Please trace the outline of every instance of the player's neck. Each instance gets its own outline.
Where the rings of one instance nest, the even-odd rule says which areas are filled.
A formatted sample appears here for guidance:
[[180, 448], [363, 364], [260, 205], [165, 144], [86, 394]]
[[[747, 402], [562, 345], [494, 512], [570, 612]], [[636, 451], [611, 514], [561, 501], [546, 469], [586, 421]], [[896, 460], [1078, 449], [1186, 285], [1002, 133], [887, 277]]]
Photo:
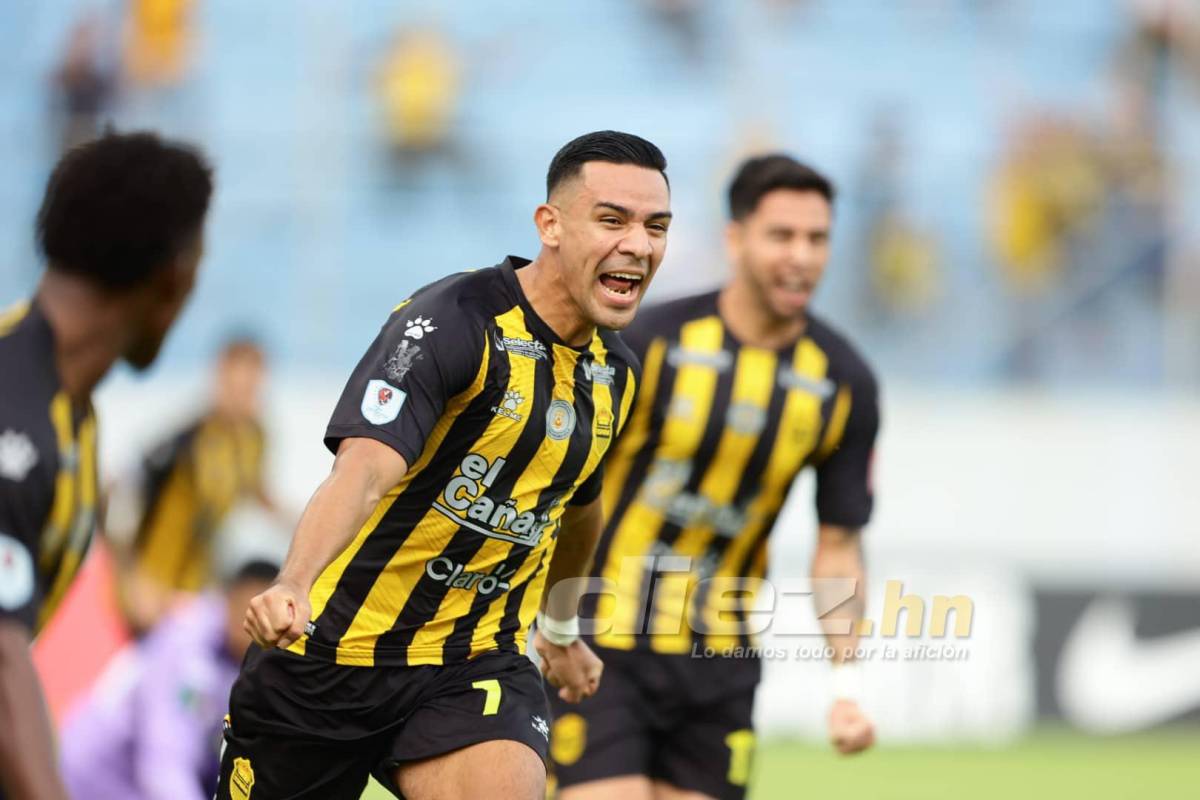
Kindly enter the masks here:
[[551, 328], [556, 335], [569, 345], [577, 347], [588, 343], [594, 334], [595, 326], [583, 318], [561, 277], [561, 271], [547, 267], [544, 253], [531, 263], [516, 271], [518, 281], [526, 299], [542, 321]]
[[93, 390], [120, 356], [123, 337], [122, 314], [116, 303], [104, 297], [99, 290], [73, 277], [47, 270], [37, 291], [37, 302], [54, 333], [56, 367], [62, 387], [75, 404], [81, 406], [89, 401]]
[[777, 349], [791, 345], [802, 336], [807, 326], [807, 317], [782, 319], [766, 312], [763, 301], [745, 281], [736, 278], [723, 288], [718, 296], [718, 311], [725, 326], [741, 344], [770, 349]]

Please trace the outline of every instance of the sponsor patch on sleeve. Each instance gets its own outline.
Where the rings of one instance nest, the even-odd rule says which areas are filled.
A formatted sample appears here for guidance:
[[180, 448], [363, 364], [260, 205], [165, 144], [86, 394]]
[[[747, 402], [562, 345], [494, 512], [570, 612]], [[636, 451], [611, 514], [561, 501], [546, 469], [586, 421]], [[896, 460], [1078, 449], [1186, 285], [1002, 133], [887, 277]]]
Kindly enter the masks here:
[[376, 379], [369, 381], [361, 403], [361, 412], [368, 421], [376, 425], [384, 425], [395, 420], [407, 397], [406, 393], [382, 380]]

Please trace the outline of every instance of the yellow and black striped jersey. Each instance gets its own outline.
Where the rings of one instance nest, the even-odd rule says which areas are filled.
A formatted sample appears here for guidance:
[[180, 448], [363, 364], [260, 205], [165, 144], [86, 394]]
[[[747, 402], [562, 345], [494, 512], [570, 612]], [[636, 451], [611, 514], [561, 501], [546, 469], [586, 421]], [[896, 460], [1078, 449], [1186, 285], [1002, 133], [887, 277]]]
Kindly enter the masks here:
[[774, 351], [740, 344], [718, 315], [716, 291], [642, 310], [623, 337], [643, 363], [643, 384], [628, 425], [607, 461], [603, 494], [607, 525], [596, 556], [596, 574], [612, 581], [617, 591], [591, 603], [601, 625], [595, 640], [606, 647], [689, 654], [695, 644], [717, 648], [749, 644], [741, 623], [753, 602], [751, 583], [727, 596], [713, 590], [714, 585], [737, 586], [735, 579], [764, 577], [767, 564], [767, 539], [796, 476], [807, 464], [816, 467], [818, 516], [821, 522], [858, 529], [868, 521], [873, 501], [868, 472], [879, 420], [876, 381], [867, 365], [846, 340], [817, 318], [809, 316], [805, 334], [792, 345]]
[[97, 497], [96, 421], [92, 407], [77, 408], [62, 389], [55, 362], [54, 333], [35, 301], [0, 312], [0, 616], [15, 618], [36, 633], [52, 615], [73, 580], [90, 543], [95, 524]]
[[253, 421], [235, 422], [213, 414], [202, 418], [149, 453], [144, 462], [144, 508], [133, 547], [139, 569], [164, 586], [185, 591], [198, 591], [210, 583], [212, 578], [212, 548], [218, 528], [238, 500], [261, 491], [265, 441], [261, 426]]
[[311, 591], [312, 619], [307, 634], [290, 648], [295, 652], [348, 665], [411, 665], [456, 663], [494, 649], [523, 652], [525, 636], [538, 607], [564, 504], [590, 502], [600, 496], [601, 460], [626, 420], [635, 390], [637, 361], [615, 333], [598, 330], [584, 347], [568, 346], [539, 318], [522, 293], [515, 271], [529, 262], [511, 256], [496, 267], [452, 276], [426, 287], [397, 307], [351, 376], [326, 432], [326, 443], [333, 452], [344, 438], [369, 437], [393, 447], [411, 465], [403, 481], [388, 493], [348, 547], [322, 572]]

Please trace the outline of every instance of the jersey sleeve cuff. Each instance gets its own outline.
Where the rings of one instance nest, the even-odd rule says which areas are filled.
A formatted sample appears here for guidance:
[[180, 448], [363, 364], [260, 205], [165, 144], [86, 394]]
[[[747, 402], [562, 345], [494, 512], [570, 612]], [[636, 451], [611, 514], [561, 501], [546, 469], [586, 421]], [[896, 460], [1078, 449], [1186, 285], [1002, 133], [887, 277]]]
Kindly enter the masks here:
[[331, 425], [326, 430], [324, 440], [326, 446], [335, 456], [342, 440], [349, 438], [367, 438], [375, 440], [390, 447], [402, 456], [410, 469], [420, 454], [421, 448], [417, 448], [385, 429], [379, 427], [366, 425]]

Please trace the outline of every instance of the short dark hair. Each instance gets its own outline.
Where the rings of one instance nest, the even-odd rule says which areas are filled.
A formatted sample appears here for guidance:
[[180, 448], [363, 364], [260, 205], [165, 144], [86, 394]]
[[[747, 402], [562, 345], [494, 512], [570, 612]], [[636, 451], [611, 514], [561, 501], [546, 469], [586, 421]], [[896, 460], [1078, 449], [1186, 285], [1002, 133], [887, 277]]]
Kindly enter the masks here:
[[202, 228], [213, 188], [211, 167], [197, 150], [185, 145], [166, 141], [152, 132], [110, 133], [71, 150], [60, 160], [49, 179], [37, 220], [37, 240], [50, 268], [87, 277], [107, 289], [124, 290], [145, 281], [154, 271], [163, 267], [187, 247]]
[[763, 196], [774, 190], [783, 189], [818, 192], [832, 207], [836, 192], [831, 181], [813, 168], [785, 154], [777, 153], [747, 159], [739, 168], [729, 187], [728, 196], [730, 218], [735, 221], [743, 219], [756, 209]]
[[666, 175], [667, 161], [660, 149], [648, 140], [632, 134], [608, 130], [586, 133], [570, 141], [556, 153], [550, 164], [546, 177], [547, 199], [559, 184], [579, 174], [586, 162], [599, 161], [616, 164], [631, 164], [659, 171], [670, 186]]

